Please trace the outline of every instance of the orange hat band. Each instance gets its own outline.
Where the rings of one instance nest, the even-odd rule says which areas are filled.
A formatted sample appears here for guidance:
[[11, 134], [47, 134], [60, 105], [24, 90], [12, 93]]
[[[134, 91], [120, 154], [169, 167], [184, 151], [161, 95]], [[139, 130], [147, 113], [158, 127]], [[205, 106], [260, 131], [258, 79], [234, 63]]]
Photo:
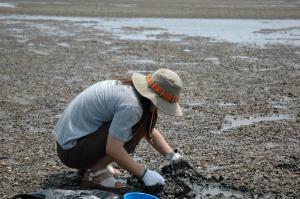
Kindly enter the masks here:
[[146, 78], [148, 85], [160, 96], [169, 102], [173, 103], [178, 102], [180, 97], [178, 96], [174, 96], [167, 92], [156, 84], [153, 79], [152, 75], [147, 75]]

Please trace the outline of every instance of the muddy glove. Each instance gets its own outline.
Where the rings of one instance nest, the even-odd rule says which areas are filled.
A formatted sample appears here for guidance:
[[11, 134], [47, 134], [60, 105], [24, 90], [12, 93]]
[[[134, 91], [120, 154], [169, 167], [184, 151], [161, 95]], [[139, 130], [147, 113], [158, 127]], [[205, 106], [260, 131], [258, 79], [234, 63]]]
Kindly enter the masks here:
[[175, 153], [170, 153], [165, 156], [166, 159], [170, 161], [171, 165], [174, 169], [180, 169], [189, 168], [193, 168], [191, 164], [182, 156], [178, 153], [177, 152]]
[[145, 169], [144, 174], [141, 178], [141, 179], [144, 183], [146, 186], [163, 185], [165, 184], [165, 179], [158, 173], [154, 171], [147, 169]]

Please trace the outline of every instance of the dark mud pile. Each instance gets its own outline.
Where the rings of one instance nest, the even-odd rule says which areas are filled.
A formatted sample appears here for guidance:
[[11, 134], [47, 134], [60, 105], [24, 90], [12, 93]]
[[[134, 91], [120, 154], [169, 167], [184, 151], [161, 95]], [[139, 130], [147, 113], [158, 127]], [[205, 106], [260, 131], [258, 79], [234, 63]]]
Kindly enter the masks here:
[[226, 184], [222, 184], [222, 177], [218, 179], [212, 178], [213, 179], [208, 179], [199, 173], [194, 169], [189, 169], [187, 168], [178, 170], [174, 170], [171, 165], [163, 167], [161, 171], [166, 180], [166, 184], [162, 187], [144, 187], [142, 183], [138, 180], [129, 178], [127, 182], [130, 190], [143, 192], [155, 195], [162, 199], [181, 198], [206, 198], [204, 199], [213, 198], [250, 198], [255, 197], [248, 190], [239, 188], [232, 187], [228, 187]]
[[[223, 42], [211, 42], [210, 38], [186, 37], [179, 41], [168, 41], [169, 34], [162, 35], [162, 40], [146, 41], [136, 41], [120, 40], [113, 35], [114, 31], [106, 32], [92, 27], [86, 28], [87, 22], [44, 20], [2, 19], [0, 23], [0, 174], [0, 198], [8, 198], [18, 193], [32, 192], [48, 188], [78, 189], [78, 180], [74, 171], [64, 166], [57, 157], [54, 138], [51, 132], [57, 120], [67, 104], [81, 91], [96, 82], [114, 77], [128, 76], [133, 72], [150, 72], [160, 68], [169, 68], [177, 72], [183, 78], [184, 86], [181, 102], [184, 113], [183, 118], [174, 118], [160, 113], [157, 127], [172, 145], [194, 165], [194, 170], [186, 170], [173, 174], [167, 173], [163, 174], [167, 179], [166, 188], [160, 193], [162, 198], [184, 197], [239, 198], [300, 198], [300, 60], [300, 48], [296, 46], [276, 45], [259, 46], [234, 44]], [[136, 150], [135, 159], [151, 169], [158, 170], [167, 162], [143, 141]]]

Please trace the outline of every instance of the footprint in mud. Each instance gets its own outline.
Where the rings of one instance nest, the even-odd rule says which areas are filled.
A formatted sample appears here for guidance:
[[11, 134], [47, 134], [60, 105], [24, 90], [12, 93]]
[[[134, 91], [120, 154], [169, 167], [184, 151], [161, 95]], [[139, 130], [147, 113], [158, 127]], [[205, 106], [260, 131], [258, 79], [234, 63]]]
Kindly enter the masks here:
[[244, 190], [240, 190], [233, 188], [228, 188], [223, 185], [219, 182], [222, 179], [209, 180], [204, 177], [199, 173], [193, 169], [188, 169], [174, 170], [171, 165], [169, 165], [162, 168], [161, 173], [166, 178], [166, 183], [164, 187], [152, 187], [152, 189], [146, 189], [139, 180], [135, 179], [131, 179], [127, 180], [129, 188], [133, 191], [139, 191], [156, 195], [161, 199], [182, 198], [197, 198], [201, 199], [212, 198], [251, 198], [251, 194]]

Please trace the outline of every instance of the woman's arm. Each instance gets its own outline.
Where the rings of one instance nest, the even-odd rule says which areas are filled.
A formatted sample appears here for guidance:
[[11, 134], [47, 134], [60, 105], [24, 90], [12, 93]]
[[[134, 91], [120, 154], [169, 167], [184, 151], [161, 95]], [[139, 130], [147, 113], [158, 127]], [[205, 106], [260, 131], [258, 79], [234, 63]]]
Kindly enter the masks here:
[[147, 137], [146, 139], [154, 148], [168, 160], [170, 161], [172, 166], [176, 169], [189, 168], [193, 168], [191, 164], [182, 156], [178, 153], [177, 152], [175, 153], [167, 142], [157, 129], [154, 128], [153, 131], [153, 139], [151, 140], [150, 141]]
[[146, 139], [153, 147], [155, 149], [161, 154], [164, 156], [166, 156], [168, 154], [173, 153], [173, 150], [162, 135], [156, 128], [154, 128], [152, 133], [153, 137], [152, 140], [149, 140], [147, 137]]
[[143, 181], [146, 186], [163, 185], [165, 184], [165, 179], [158, 173], [154, 171], [147, 169], [146, 169], [140, 164], [134, 161], [129, 155], [123, 146], [125, 144], [115, 139], [111, 136], [109, 134], [107, 141], [106, 151], [107, 155], [113, 159], [123, 168], [130, 172], [134, 175], [138, 177]]
[[106, 154], [116, 161], [122, 168], [130, 172], [135, 176], [139, 177], [143, 175], [144, 171], [144, 166], [134, 161], [130, 155], [127, 152], [123, 146], [124, 144], [125, 143], [121, 142], [109, 135], [108, 136], [106, 147]]

